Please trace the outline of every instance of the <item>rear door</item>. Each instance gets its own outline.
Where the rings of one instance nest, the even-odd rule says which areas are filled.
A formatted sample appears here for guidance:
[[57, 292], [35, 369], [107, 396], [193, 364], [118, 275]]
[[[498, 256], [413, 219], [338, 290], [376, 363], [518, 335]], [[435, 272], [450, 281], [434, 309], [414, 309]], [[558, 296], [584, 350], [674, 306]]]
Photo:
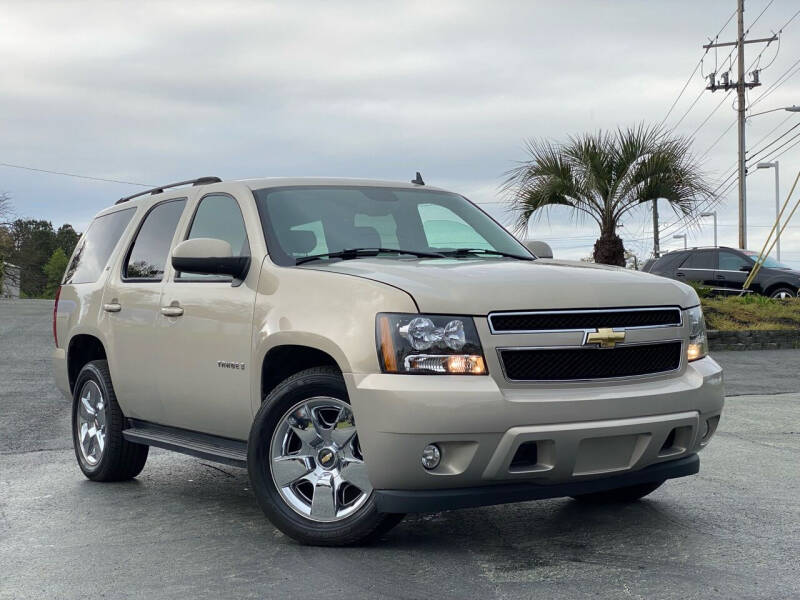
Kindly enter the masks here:
[[728, 293], [736, 293], [742, 290], [743, 285], [749, 274], [754, 264], [752, 260], [736, 252], [730, 250], [722, 249], [719, 252], [719, 260], [715, 278], [717, 286], [722, 288]]
[[103, 294], [103, 318], [109, 347], [108, 359], [116, 394], [126, 416], [159, 423], [163, 421], [164, 413], [157, 386], [157, 374], [161, 368], [156, 327], [164, 276], [170, 248], [186, 203], [186, 197], [163, 201], [151, 207], [143, 219], [118, 268], [113, 270]]
[[[158, 373], [160, 390], [165, 402], [165, 424], [236, 439], [246, 439], [252, 419], [250, 369], [259, 367], [250, 363], [253, 314], [260, 266], [252, 263], [244, 281], [234, 281], [229, 277], [211, 276], [171, 272], [163, 291], [161, 313], [157, 317], [159, 324], [159, 343], [163, 364]], [[214, 238], [228, 241], [235, 256], [251, 256], [250, 242], [259, 231], [247, 231], [239, 202], [234, 196], [223, 193], [209, 193], [198, 200], [193, 209], [193, 215], [180, 239], [201, 238]]]
[[698, 250], [689, 252], [685, 260], [677, 268], [675, 274], [676, 279], [683, 281], [690, 281], [710, 287], [716, 287], [715, 278], [715, 272], [717, 260], [717, 250]]

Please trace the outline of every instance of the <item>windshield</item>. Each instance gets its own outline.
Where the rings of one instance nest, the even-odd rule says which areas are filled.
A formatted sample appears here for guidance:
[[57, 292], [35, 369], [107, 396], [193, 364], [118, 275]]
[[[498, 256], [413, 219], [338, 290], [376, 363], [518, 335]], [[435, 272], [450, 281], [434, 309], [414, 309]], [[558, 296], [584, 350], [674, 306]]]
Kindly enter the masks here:
[[[470, 248], [473, 252], [457, 255], [490, 260], [503, 259], [494, 252], [530, 258], [531, 254], [513, 236], [481, 210], [459, 195], [431, 190], [381, 187], [310, 186], [306, 187], [270, 188], [254, 191], [271, 258], [278, 265], [289, 266], [297, 264], [298, 259], [359, 248], [400, 250], [420, 254], [444, 254]], [[382, 258], [409, 259], [410, 255], [399, 253], [381, 253]]]
[[[791, 267], [777, 261], [770, 257], [766, 257], [762, 264], [762, 266], [769, 268], [784, 269], [791, 269]], [[749, 251], [743, 253], [755, 261], [756, 261], [758, 257], [758, 253]]]

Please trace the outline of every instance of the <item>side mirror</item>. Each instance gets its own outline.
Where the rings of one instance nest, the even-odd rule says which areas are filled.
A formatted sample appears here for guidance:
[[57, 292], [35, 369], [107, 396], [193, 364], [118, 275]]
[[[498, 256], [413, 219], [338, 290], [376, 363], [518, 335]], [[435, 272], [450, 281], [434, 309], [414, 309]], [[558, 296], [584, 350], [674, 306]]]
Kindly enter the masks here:
[[739, 270], [745, 272], [751, 272], [753, 268], [753, 266], [749, 265], [742, 265]]
[[527, 249], [538, 258], [553, 259], [553, 252], [550, 246], [546, 242], [534, 240], [523, 242]]
[[201, 274], [228, 275], [236, 279], [242, 279], [246, 276], [250, 262], [250, 256], [233, 256], [230, 244], [224, 240], [209, 238], [194, 238], [182, 242], [176, 246], [172, 253], [172, 265], [175, 270], [181, 272]]

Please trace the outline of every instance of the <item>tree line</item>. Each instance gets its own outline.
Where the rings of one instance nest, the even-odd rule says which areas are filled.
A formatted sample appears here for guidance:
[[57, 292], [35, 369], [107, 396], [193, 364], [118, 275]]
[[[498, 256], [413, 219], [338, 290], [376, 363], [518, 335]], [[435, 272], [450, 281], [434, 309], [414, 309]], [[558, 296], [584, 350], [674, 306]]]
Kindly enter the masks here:
[[11, 219], [10, 201], [7, 195], [0, 193], [0, 279], [15, 276], [10, 272], [4, 274], [3, 263], [10, 263], [19, 267], [19, 281], [15, 281], [19, 286], [21, 296], [31, 298], [53, 298], [66, 269], [67, 263], [80, 237], [70, 224], [65, 224], [55, 229], [50, 221], [33, 219]]

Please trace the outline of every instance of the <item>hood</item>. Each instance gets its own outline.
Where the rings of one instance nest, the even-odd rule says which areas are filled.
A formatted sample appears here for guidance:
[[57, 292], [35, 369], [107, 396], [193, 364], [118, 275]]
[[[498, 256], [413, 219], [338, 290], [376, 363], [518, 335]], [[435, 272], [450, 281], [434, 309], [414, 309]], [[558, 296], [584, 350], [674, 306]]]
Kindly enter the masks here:
[[696, 293], [688, 286], [666, 278], [616, 267], [578, 262], [541, 259], [530, 261], [510, 259], [431, 259], [361, 258], [327, 264], [311, 264], [301, 267], [361, 277], [385, 283], [406, 291], [414, 298], [421, 312], [482, 315], [497, 311], [662, 306], [666, 305], [688, 307], [698, 304]]

